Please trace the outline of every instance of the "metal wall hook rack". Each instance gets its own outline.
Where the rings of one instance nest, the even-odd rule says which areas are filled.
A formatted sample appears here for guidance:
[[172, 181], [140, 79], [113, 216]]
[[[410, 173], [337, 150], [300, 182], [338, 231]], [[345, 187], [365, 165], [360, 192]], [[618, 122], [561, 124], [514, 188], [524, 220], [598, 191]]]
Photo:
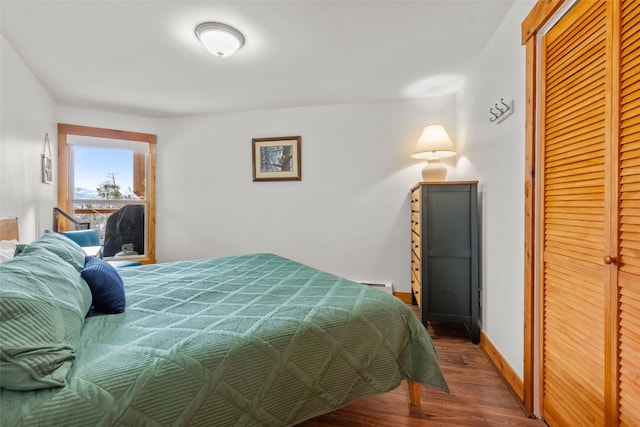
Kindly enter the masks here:
[[489, 113], [493, 116], [489, 118], [490, 122], [498, 124], [503, 121], [513, 113], [514, 109], [514, 100], [510, 101], [508, 104], [504, 102], [504, 98], [500, 98], [500, 104], [496, 103], [494, 106], [489, 109]]

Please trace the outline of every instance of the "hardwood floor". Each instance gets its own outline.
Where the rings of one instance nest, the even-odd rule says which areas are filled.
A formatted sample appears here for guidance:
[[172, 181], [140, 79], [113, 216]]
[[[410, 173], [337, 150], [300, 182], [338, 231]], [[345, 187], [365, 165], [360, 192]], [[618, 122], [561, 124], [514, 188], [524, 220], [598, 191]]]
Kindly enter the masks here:
[[483, 350], [469, 341], [467, 332], [463, 326], [438, 324], [429, 326], [429, 330], [439, 355], [441, 366], [450, 388], [450, 394], [421, 385], [421, 406], [410, 407], [407, 387], [405, 381], [395, 390], [381, 395], [365, 398], [345, 407], [299, 424], [298, 427], [357, 426], [526, 426], [544, 427], [544, 423], [527, 417]]

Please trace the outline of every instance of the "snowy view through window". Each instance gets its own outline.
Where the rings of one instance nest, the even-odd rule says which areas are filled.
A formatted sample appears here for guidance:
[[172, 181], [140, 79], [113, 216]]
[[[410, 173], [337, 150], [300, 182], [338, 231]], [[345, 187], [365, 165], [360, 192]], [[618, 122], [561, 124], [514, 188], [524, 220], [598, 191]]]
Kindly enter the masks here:
[[[134, 169], [135, 155], [134, 151], [82, 146], [76, 145], [73, 150], [74, 216], [78, 222], [90, 222], [90, 228], [95, 229], [104, 240], [107, 221], [108, 217], [117, 211], [125, 205], [144, 198], [144, 178], [140, 182], [137, 189], [134, 183], [135, 170]], [[144, 177], [144, 161], [142, 171], [142, 177]]]

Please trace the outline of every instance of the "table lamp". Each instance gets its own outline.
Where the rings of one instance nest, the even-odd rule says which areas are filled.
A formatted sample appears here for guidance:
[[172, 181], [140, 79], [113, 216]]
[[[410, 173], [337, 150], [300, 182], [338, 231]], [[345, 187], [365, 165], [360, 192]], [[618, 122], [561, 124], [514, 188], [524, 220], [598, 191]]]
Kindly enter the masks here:
[[424, 159], [428, 162], [422, 170], [423, 181], [442, 181], [446, 178], [447, 169], [440, 161], [439, 159], [456, 155], [455, 149], [446, 131], [442, 125], [429, 125], [424, 128], [419, 139], [412, 157], [418, 159]]

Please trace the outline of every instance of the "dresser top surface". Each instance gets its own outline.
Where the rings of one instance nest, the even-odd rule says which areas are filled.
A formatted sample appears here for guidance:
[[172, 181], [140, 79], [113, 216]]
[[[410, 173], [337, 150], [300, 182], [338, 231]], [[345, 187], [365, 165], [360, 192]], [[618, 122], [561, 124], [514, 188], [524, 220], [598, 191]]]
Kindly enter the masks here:
[[415, 190], [416, 189], [423, 185], [430, 185], [434, 184], [439, 185], [453, 185], [476, 184], [479, 182], [477, 181], [431, 181], [427, 182], [423, 181], [424, 182], [419, 182], [412, 187], [411, 186], [411, 191]]

